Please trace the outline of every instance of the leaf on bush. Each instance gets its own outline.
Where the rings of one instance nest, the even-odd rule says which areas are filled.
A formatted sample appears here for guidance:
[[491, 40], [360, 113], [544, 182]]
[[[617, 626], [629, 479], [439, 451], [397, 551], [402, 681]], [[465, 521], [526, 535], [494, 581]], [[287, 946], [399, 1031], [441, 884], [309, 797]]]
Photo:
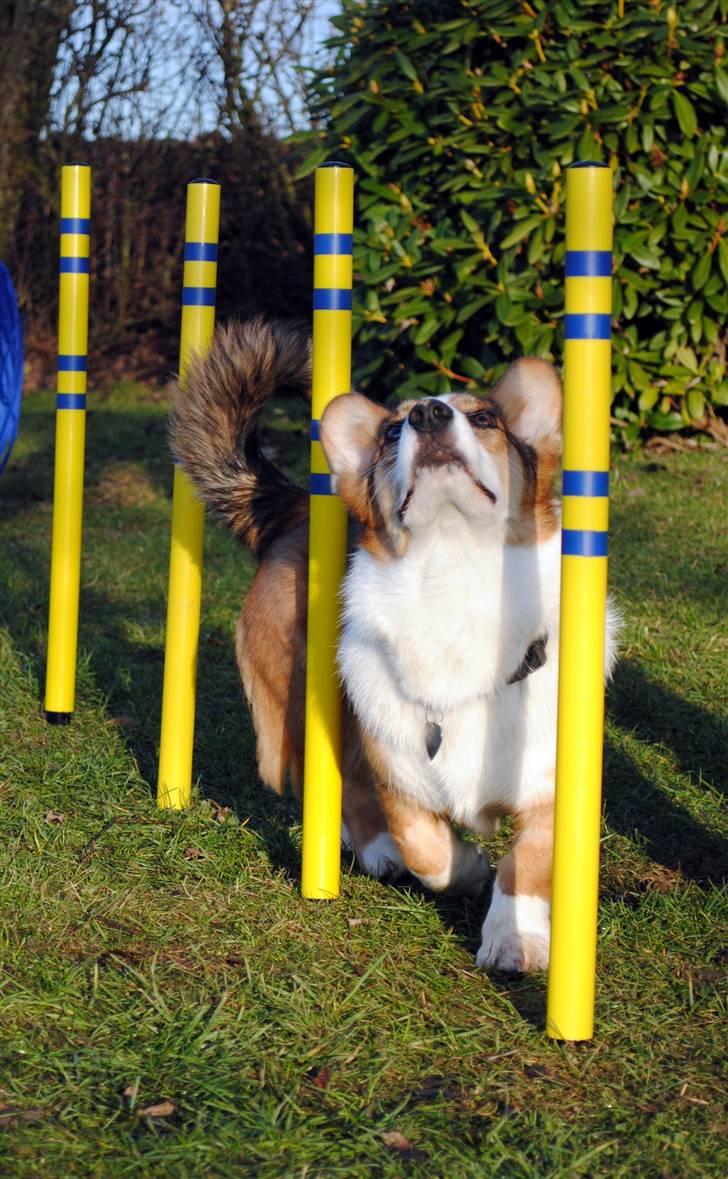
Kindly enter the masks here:
[[721, 238], [717, 247], [720, 269], [727, 284], [728, 282], [728, 240]]
[[[725, 4], [682, 0], [678, 52], [665, 34], [665, 8], [657, 4], [627, 5], [615, 26], [613, 0], [597, 0], [587, 6], [558, 3], [539, 8], [539, 17], [487, 0], [434, 0], [413, 18], [413, 6], [348, 0], [335, 22], [333, 73], [322, 68], [310, 87], [316, 109], [329, 124], [310, 133], [311, 151], [302, 173], [336, 152], [346, 134], [347, 152], [358, 173], [355, 260], [359, 288], [355, 319], [356, 381], [364, 392], [390, 387], [400, 395], [438, 391], [446, 380], [438, 365], [486, 383], [505, 359], [528, 353], [561, 360], [564, 295], [564, 168], [580, 155], [611, 163], [615, 178], [615, 313], [619, 334], [614, 352], [613, 407], [633, 440], [641, 430], [676, 430], [695, 422], [700, 400], [686, 396], [698, 373], [706, 411], [722, 397], [724, 324], [728, 317], [728, 234], [718, 226], [724, 203], [721, 175], [725, 150], [724, 102], [728, 102], [728, 75], [714, 48], [720, 43]], [[534, 52], [535, 27], [543, 38], [544, 58]], [[510, 63], [526, 61], [531, 68], [515, 77]], [[432, 293], [421, 284], [437, 277]]]
[[724, 103], [728, 105], [728, 71], [716, 62], [715, 71], [715, 78], [717, 91]]
[[432, 336], [438, 328], [438, 321], [436, 316], [432, 315], [426, 317], [414, 335], [414, 343], [418, 345], [426, 343]]
[[693, 388], [688, 391], [685, 399], [687, 411], [690, 418], [694, 421], [701, 421], [705, 414], [705, 398], [700, 390]]
[[681, 414], [674, 411], [668, 412], [655, 411], [648, 416], [647, 423], [651, 428], [662, 431], [671, 431], [684, 428], [685, 424]]
[[412, 63], [408, 57], [399, 50], [395, 50], [395, 57], [402, 71], [409, 80], [414, 82], [418, 80], [418, 75]]
[[693, 349], [687, 346], [682, 346], [677, 349], [675, 355], [678, 362], [682, 365], [691, 373], [696, 373], [698, 370], [698, 364], [696, 355]]
[[307, 156], [296, 172], [294, 178], [296, 180], [303, 179], [311, 173], [330, 156], [330, 149], [328, 145], [323, 145], [318, 147]]
[[544, 218], [541, 216], [532, 216], [524, 219], [518, 222], [511, 231], [500, 243], [501, 249], [506, 249], [518, 243], [528, 236], [535, 228], [543, 223]]
[[706, 252], [699, 257], [691, 276], [692, 284], [695, 290], [701, 290], [705, 285], [710, 274], [711, 264], [711, 255]]
[[675, 90], [672, 95], [673, 105], [680, 128], [684, 135], [691, 139], [697, 128], [697, 119], [694, 107], [690, 101], [682, 92]]
[[652, 409], [656, 403], [659, 395], [658, 390], [654, 387], [649, 387], [644, 389], [640, 394], [638, 402], [638, 406], [641, 411], [646, 412]]

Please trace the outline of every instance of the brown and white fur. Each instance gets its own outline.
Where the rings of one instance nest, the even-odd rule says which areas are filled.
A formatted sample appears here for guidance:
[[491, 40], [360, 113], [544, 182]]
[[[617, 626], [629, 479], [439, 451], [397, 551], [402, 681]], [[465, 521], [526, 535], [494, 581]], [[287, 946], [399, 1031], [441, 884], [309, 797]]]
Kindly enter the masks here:
[[[321, 438], [336, 489], [350, 513], [350, 558], [343, 589], [339, 665], [345, 691], [344, 746], [344, 831], [365, 871], [389, 877], [407, 869], [432, 890], [480, 891], [489, 873], [488, 858], [475, 843], [458, 838], [451, 823], [487, 836], [505, 813], [515, 816], [513, 849], [499, 864], [477, 958], [480, 966], [515, 971], [547, 967], [549, 942], [559, 609], [560, 519], [551, 488], [560, 456], [561, 386], [547, 363], [530, 358], [516, 363], [485, 398], [462, 393], [405, 401], [392, 412], [355, 393], [337, 397], [322, 415]], [[281, 791], [287, 774], [298, 791], [303, 765], [308, 498], [262, 455], [255, 440], [254, 421], [268, 398], [293, 390], [308, 393], [311, 354], [306, 336], [287, 326], [257, 320], [220, 330], [207, 358], [192, 365], [172, 415], [172, 448], [204, 498], [260, 560], [237, 630], [236, 656], [256, 727], [260, 778]], [[532, 642], [546, 636], [546, 665], [512, 683]], [[440, 725], [443, 741], [432, 760], [424, 744], [427, 721]], [[612, 663], [614, 621], [609, 617], [607, 665]]]

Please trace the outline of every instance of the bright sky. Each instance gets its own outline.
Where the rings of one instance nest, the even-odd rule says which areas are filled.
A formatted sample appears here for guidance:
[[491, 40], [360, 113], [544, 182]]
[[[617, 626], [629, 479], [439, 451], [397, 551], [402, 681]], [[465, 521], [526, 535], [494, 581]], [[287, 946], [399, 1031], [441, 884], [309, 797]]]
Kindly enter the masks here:
[[[100, 71], [91, 87], [94, 105], [85, 122], [84, 132], [91, 137], [101, 134], [120, 134], [134, 137], [142, 132], [185, 137], [214, 129], [218, 113], [209, 95], [198, 87], [196, 93], [194, 79], [185, 86], [184, 67], [194, 50], [199, 33], [193, 17], [182, 21], [180, 10], [174, 0], [163, 0], [154, 7], [154, 23], [164, 44], [178, 42], [178, 51], [155, 56], [147, 85], [141, 92], [135, 84], [133, 101], [117, 100], [112, 107], [105, 108], [104, 100], [109, 82], [115, 68], [113, 54], [103, 56]], [[330, 19], [340, 8], [339, 0], [315, 0], [313, 12], [304, 35], [304, 65], [321, 64], [321, 44], [331, 33]], [[58, 127], [73, 125], [74, 102], [78, 91], [77, 79], [71, 73], [61, 85], [60, 80], [72, 59], [68, 50], [59, 60], [53, 109]], [[76, 54], [89, 52], [88, 33], [81, 31], [89, 26], [89, 8], [80, 4], [73, 16], [78, 32], [71, 37]], [[128, 71], [138, 73], [143, 67], [141, 55], [128, 58]], [[305, 125], [305, 111], [300, 109], [301, 126]], [[274, 110], [275, 100], [271, 94], [270, 108]]]

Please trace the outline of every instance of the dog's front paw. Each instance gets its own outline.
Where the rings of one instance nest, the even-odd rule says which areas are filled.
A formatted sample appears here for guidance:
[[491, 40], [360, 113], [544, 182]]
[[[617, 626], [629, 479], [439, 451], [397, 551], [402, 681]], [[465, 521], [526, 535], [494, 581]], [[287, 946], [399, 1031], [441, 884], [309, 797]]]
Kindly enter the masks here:
[[510, 896], [502, 892], [496, 879], [491, 903], [483, 925], [481, 945], [476, 959], [478, 968], [516, 973], [547, 969], [549, 961], [550, 923], [548, 902], [537, 896]]
[[377, 879], [390, 882], [394, 882], [406, 874], [407, 870], [400, 852], [388, 832], [382, 832], [357, 852], [357, 859], [364, 872]]

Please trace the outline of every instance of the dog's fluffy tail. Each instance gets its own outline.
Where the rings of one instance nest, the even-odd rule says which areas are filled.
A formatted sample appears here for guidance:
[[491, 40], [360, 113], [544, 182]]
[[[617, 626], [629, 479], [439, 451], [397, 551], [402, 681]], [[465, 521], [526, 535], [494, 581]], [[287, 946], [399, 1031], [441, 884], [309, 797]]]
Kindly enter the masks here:
[[260, 557], [276, 536], [307, 517], [308, 495], [284, 476], [260, 451], [255, 430], [256, 418], [270, 397], [293, 392], [309, 397], [311, 376], [310, 342], [305, 333], [289, 325], [256, 319], [219, 328], [207, 356], [194, 360], [187, 371], [183, 389], [177, 387], [170, 424], [171, 449], [211, 510], [225, 521], [236, 536]]

